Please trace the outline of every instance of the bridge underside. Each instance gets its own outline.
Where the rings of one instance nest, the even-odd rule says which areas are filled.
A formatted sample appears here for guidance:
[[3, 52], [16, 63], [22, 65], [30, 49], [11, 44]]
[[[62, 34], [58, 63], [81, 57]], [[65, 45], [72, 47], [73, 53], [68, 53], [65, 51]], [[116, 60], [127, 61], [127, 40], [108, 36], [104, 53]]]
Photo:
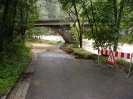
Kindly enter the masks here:
[[69, 43], [69, 45], [72, 41], [72, 34], [69, 32], [70, 28], [66, 26], [48, 26], [50, 27], [46, 26], [45, 27], [49, 28], [54, 31], [60, 34], [64, 40], [66, 42], [64, 43]]
[[66, 43], [71, 44], [72, 42], [72, 33], [70, 31], [70, 25], [69, 24], [65, 25], [61, 25], [53, 24], [55, 25], [51, 24], [53, 25], [49, 24], [45, 25], [47, 24], [34, 24], [35, 27], [45, 27], [50, 29], [60, 34], [64, 40], [65, 42]]
[[[72, 33], [70, 31], [70, 25], [73, 25], [74, 24], [73, 21], [67, 21], [69, 22], [64, 21], [56, 20], [49, 21], [50, 20], [46, 21], [36, 21], [34, 25], [36, 27], [44, 27], [49, 28], [57, 32], [61, 35], [65, 42], [66, 43], [72, 43]], [[86, 20], [84, 20], [84, 27], [86, 27], [87, 26], [88, 28], [88, 21]]]

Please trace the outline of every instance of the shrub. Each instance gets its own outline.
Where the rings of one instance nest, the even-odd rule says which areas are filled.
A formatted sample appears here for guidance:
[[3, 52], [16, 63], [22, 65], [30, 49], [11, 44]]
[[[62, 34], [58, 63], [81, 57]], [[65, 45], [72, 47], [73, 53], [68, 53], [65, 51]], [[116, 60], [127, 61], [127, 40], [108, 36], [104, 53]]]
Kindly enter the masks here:
[[3, 93], [4, 94], [8, 93], [15, 84], [17, 80], [22, 73], [25, 69], [27, 65], [31, 59], [31, 55], [29, 54], [30, 50], [30, 48], [26, 47], [24, 43], [25, 42], [21, 42], [15, 41], [14, 42], [9, 44], [10, 45], [6, 44], [7, 45], [3, 48], [5, 49], [0, 53], [0, 97]]
[[97, 55], [85, 50], [81, 48], [76, 48], [78, 47], [74, 48], [76, 47], [72, 44], [66, 44], [62, 49], [69, 53], [73, 53], [76, 58], [89, 59], [96, 60], [97, 59]]

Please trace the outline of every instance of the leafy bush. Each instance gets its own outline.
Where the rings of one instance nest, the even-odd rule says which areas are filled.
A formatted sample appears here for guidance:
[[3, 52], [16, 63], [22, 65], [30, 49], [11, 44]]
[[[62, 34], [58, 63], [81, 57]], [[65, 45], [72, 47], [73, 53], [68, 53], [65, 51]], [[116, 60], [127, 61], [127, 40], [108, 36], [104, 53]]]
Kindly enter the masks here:
[[31, 55], [29, 54], [30, 50], [30, 48], [26, 47], [24, 43], [25, 42], [18, 42], [18, 40], [17, 40], [12, 43], [9, 43], [11, 44], [5, 46], [3, 51], [0, 54], [0, 97], [3, 94], [5, 94], [9, 92], [16, 82], [19, 77], [25, 69], [28, 63], [31, 59]]
[[66, 50], [68, 52], [73, 52], [73, 48], [75, 48], [73, 44], [66, 44], [62, 49]]
[[125, 36], [120, 38], [119, 41], [119, 42], [124, 44], [125, 43], [129, 44], [133, 44], [133, 34], [126, 34]]
[[73, 46], [78, 47], [79, 43], [79, 38], [78, 40], [79, 36], [79, 32], [78, 34], [76, 28], [72, 27], [71, 28], [72, 38], [72, 42]]
[[75, 47], [73, 44], [66, 44], [62, 49], [69, 53], [73, 53], [76, 58], [89, 59], [96, 60], [97, 59], [97, 55], [85, 50], [84, 49]]

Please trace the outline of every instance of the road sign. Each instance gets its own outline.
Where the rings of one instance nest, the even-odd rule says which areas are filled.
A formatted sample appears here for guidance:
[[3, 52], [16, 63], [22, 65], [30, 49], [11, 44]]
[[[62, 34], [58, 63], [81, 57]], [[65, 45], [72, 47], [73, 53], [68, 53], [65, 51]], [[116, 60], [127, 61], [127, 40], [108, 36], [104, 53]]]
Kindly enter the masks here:
[[113, 64], [116, 64], [116, 61], [114, 59], [113, 51], [111, 50], [106, 60], [106, 62]]

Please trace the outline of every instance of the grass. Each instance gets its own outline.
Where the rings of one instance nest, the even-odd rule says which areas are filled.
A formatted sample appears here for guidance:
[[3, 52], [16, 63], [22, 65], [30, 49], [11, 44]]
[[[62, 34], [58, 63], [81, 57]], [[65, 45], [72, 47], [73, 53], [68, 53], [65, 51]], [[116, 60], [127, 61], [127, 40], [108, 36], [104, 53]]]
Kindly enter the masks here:
[[[62, 49], [69, 54], [74, 57], [80, 59], [89, 59], [97, 61], [98, 57], [97, 55], [85, 50], [81, 48], [75, 48], [75, 46], [71, 44], [66, 44]], [[118, 69], [125, 70], [123, 71], [128, 72], [128, 69], [130, 65], [130, 63], [122, 59], [117, 59], [116, 62], [118, 64], [114, 65], [111, 65], [106, 62], [106, 56], [102, 56], [101, 54], [100, 58], [100, 62], [103, 64], [105, 64], [109, 66], [114, 67]], [[131, 69], [131, 74], [133, 74], [133, 69]]]
[[30, 61], [31, 61], [32, 57], [29, 53], [30, 52], [30, 48], [27, 47], [23, 44], [19, 42], [9, 46], [6, 46], [5, 50], [3, 50], [0, 54], [0, 98], [3, 94], [7, 94], [12, 88], [16, 83], [17, 79], [18, 80], [20, 76], [23, 72]]
[[[128, 71], [130, 64], [130, 63], [122, 59], [117, 59], [116, 62], [118, 65], [117, 64], [116, 68], [122, 69], [126, 72], [128, 72]], [[133, 71], [132, 69], [131, 67], [131, 71]], [[132, 75], [132, 72], [131, 73]]]
[[66, 44], [62, 49], [69, 54], [71, 54], [73, 57], [83, 59], [89, 59], [96, 60], [97, 59], [97, 55], [85, 50], [81, 48], [78, 48], [71, 44]]

